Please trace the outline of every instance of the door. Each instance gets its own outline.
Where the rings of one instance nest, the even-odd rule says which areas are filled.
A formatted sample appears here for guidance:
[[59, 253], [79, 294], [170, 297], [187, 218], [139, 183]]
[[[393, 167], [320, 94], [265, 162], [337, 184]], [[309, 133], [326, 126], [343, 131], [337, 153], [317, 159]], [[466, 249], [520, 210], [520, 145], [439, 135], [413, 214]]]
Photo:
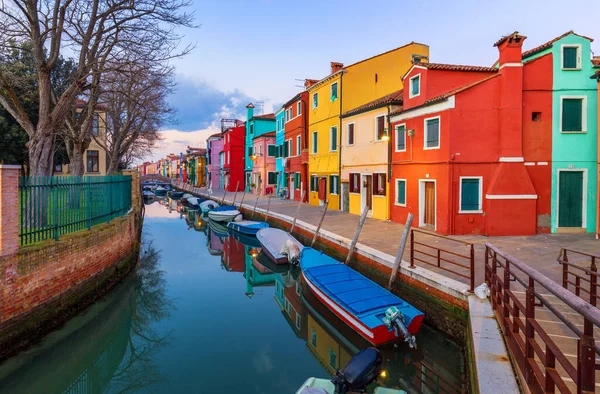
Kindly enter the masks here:
[[318, 197], [321, 203], [324, 203], [327, 197], [327, 178], [323, 177], [321, 177], [320, 179], [319, 177], [318, 190]]
[[289, 182], [288, 182], [290, 186], [289, 189], [289, 199], [293, 200], [294, 198], [294, 179], [295, 175], [296, 174], [293, 173], [289, 174]]
[[372, 175], [363, 175], [363, 203], [361, 209], [362, 211], [362, 207], [367, 206], [371, 212], [372, 208]]
[[558, 227], [583, 227], [583, 211], [584, 199], [583, 188], [584, 184], [583, 179], [583, 171], [559, 171], [558, 216]]
[[435, 182], [425, 182], [425, 194], [424, 213], [424, 217], [423, 221], [424, 225], [429, 226], [435, 227]]

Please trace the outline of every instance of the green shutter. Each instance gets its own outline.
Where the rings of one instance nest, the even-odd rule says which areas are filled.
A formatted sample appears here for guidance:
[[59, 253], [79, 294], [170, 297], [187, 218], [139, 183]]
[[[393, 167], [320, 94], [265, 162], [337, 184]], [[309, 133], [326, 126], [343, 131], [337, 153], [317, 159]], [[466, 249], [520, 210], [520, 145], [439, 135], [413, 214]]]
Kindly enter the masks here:
[[577, 67], [577, 56], [578, 48], [576, 47], [564, 47], [563, 50], [563, 68], [568, 69], [576, 69]]
[[406, 204], [406, 181], [402, 180], [398, 180], [400, 181], [397, 181], [397, 203], [402, 204]]
[[396, 130], [397, 130], [396, 137], [396, 150], [404, 150], [405, 148], [405, 137], [406, 135], [405, 130], [405, 126], [398, 126]]
[[300, 173], [295, 173], [294, 176], [294, 186], [295, 188], [299, 188], [300, 186]]
[[562, 102], [563, 109], [562, 112], [562, 131], [570, 132], [571, 131], [582, 131], [582, 113], [583, 99], [563, 99]]
[[426, 147], [439, 147], [439, 125], [440, 121], [438, 117], [437, 119], [432, 119], [427, 121], [426, 132]]
[[288, 156], [289, 158], [289, 145], [287, 141], [283, 143], [283, 157], [287, 158]]
[[313, 133], [312, 137], [313, 143], [312, 151], [313, 153], [317, 153], [318, 151], [318, 135], [317, 133]]
[[271, 185], [276, 184], [277, 182], [277, 173], [275, 172], [268, 172], [268, 184]]
[[268, 145], [268, 156], [276, 156], [276, 146], [274, 145]]
[[559, 174], [559, 198], [558, 227], [582, 227], [583, 223], [582, 211], [583, 207], [583, 171], [561, 171]]
[[330, 135], [331, 137], [330, 145], [332, 151], [336, 151], [337, 149], [337, 127], [333, 127], [332, 126]]
[[252, 156], [253, 152], [253, 147], [251, 146], [249, 147], [248, 148], [248, 156]]
[[461, 202], [460, 211], [476, 211], [480, 209], [479, 204], [480, 203], [479, 198], [480, 198], [479, 191], [480, 187], [479, 185], [480, 179], [461, 179]]
[[411, 80], [411, 85], [412, 95], [418, 95], [420, 90], [420, 76], [417, 76]]

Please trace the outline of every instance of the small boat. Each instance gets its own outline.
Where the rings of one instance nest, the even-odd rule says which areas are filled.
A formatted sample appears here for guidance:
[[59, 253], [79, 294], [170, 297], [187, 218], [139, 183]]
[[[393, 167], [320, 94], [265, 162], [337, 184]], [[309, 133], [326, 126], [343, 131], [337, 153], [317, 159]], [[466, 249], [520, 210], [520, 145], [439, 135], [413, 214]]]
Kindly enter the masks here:
[[[369, 347], [359, 352], [353, 356], [346, 366], [343, 371], [336, 371], [332, 379], [308, 378], [295, 394], [330, 394], [363, 393], [367, 393], [367, 386], [376, 380], [382, 373], [382, 357], [380, 351], [373, 347]], [[402, 390], [390, 389], [378, 387], [374, 389], [374, 394], [407, 394]]]
[[306, 246], [300, 253], [300, 265], [307, 284], [316, 297], [341, 319], [372, 344], [377, 346], [403, 339], [412, 347], [416, 347], [416, 341], [414, 336], [420, 329], [424, 314], [413, 306], [347, 266], [321, 252]]
[[[262, 265], [267, 268], [271, 271], [275, 273], [279, 273], [280, 274], [288, 272], [292, 268], [297, 268], [297, 266], [293, 266], [288, 264], [277, 264], [267, 255], [263, 249], [261, 249], [261, 252], [257, 255], [256, 260]], [[260, 242], [258, 245], [259, 249], [261, 247]]]
[[163, 186], [159, 186], [154, 189], [154, 194], [159, 197], [165, 197], [167, 194], [167, 189], [162, 187]]
[[288, 256], [285, 252], [282, 253], [287, 241], [290, 241], [298, 247], [300, 252], [304, 247], [301, 243], [292, 236], [283, 230], [271, 228], [265, 228], [267, 229], [262, 229], [257, 232], [257, 238], [261, 244], [264, 252], [277, 264], [286, 264], [290, 263]]
[[256, 235], [259, 230], [270, 227], [268, 223], [255, 221], [243, 220], [239, 222], [232, 222], [228, 223], [228, 229], [247, 235]]
[[[201, 200], [199, 198], [193, 197], [191, 197], [187, 199], [185, 203], [186, 203], [189, 210], [196, 211], [200, 209]], [[182, 200], [182, 204], [184, 204], [183, 202]]]
[[237, 216], [242, 214], [237, 210], [232, 210], [225, 207], [217, 207], [208, 212], [208, 216], [211, 220], [219, 222], [230, 222], [234, 220]]
[[180, 200], [183, 196], [184, 193], [183, 192], [174, 190], [170, 190], [168, 193], [168, 195], [171, 199], [176, 200]]
[[215, 208], [219, 207], [219, 205], [217, 202], [210, 200], [206, 200], [200, 204], [200, 208], [204, 214]]
[[152, 191], [148, 190], [144, 190], [142, 193], [143, 197], [148, 198], [153, 198], [155, 195]]
[[184, 193], [182, 197], [181, 196], [181, 201], [182, 205], [187, 207], [188, 205], [188, 199], [194, 197], [193, 195], [188, 193]]
[[225, 238], [229, 237], [229, 234], [227, 230], [227, 227], [221, 223], [213, 221], [214, 220], [209, 220], [208, 223], [210, 229], [214, 234], [220, 238]]

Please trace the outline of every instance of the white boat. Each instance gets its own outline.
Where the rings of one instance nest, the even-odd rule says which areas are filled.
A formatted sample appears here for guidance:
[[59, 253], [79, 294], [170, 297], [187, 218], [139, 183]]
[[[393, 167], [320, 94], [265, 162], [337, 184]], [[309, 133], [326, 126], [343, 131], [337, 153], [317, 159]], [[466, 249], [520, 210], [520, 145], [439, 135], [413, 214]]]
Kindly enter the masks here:
[[217, 202], [210, 200], [206, 200], [200, 204], [200, 208], [204, 214], [205, 213], [208, 212], [213, 209], [219, 207], [219, 205]]
[[[234, 209], [230, 209], [228, 207], [217, 207], [208, 212], [208, 217], [214, 221], [221, 222], [230, 222], [235, 219], [238, 215], [242, 215], [239, 211]], [[223, 208], [228, 208], [228, 209], [221, 209]]]

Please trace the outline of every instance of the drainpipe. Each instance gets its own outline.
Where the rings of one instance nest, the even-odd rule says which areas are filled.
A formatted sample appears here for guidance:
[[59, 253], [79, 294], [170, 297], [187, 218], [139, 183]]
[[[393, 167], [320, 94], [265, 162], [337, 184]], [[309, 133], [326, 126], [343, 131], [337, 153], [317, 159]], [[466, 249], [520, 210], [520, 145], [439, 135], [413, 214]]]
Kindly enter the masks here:
[[386, 220], [390, 220], [390, 203], [391, 205], [390, 197], [390, 193], [392, 185], [392, 167], [391, 163], [392, 157], [392, 129], [390, 117], [391, 111], [391, 105], [387, 105], [387, 110], [388, 135], [387, 147], [388, 149], [388, 156], [387, 165], [388, 169], [387, 174], [387, 181], [389, 186], [386, 192], [387, 203], [386, 206]]
[[[303, 127], [304, 140], [303, 149], [301, 149], [301, 157], [302, 155], [302, 150], [305, 149], [307, 150], [307, 161], [308, 159], [308, 120], [308, 101], [310, 94], [307, 90], [306, 100], [301, 100], [303, 108], [304, 114], [302, 121]], [[308, 200], [308, 165], [308, 161], [306, 164], [302, 163], [302, 158], [301, 160], [301, 186], [300, 195], [300, 199], [303, 200], [302, 193], [303, 189], [307, 190], [304, 197], [308, 203]], [[302, 182], [302, 173], [304, 173], [304, 182]], [[302, 203], [305, 201], [301, 201]]]
[[343, 95], [342, 91], [343, 87], [343, 76], [346, 71], [342, 71], [340, 75], [340, 90], [339, 95], [340, 99], [339, 114], [339, 126], [337, 140], [338, 138], [338, 193], [339, 201], [338, 210], [342, 210], [341, 201], [342, 203], [341, 180], [341, 164], [342, 146], [341, 142], [342, 128], [342, 105]]

